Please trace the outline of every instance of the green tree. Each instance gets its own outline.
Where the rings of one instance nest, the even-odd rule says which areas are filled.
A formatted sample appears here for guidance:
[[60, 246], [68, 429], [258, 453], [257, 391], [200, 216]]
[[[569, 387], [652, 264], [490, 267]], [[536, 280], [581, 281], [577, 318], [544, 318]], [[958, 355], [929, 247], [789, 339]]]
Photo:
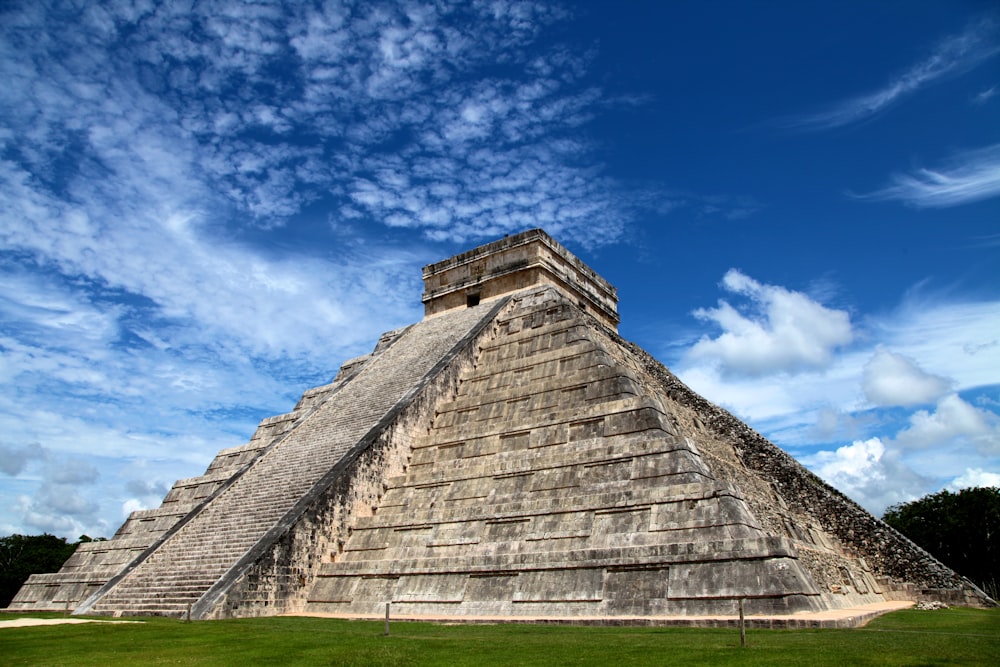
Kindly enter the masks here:
[[945, 490], [908, 503], [895, 504], [886, 510], [883, 520], [930, 553], [943, 563], [980, 586], [988, 594], [996, 600], [1000, 591], [1000, 489], [992, 487], [962, 489], [956, 493]]
[[[66, 539], [47, 534], [32, 536], [15, 534], [0, 538], [0, 608], [7, 607], [21, 586], [30, 574], [58, 571], [66, 560], [72, 555], [79, 543], [67, 543]], [[85, 541], [91, 541], [89, 537]]]

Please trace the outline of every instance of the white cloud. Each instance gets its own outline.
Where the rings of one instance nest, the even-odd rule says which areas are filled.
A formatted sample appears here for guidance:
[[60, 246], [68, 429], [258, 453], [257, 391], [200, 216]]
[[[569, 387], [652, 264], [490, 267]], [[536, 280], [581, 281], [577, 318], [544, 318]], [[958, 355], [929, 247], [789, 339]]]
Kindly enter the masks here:
[[927, 373], [920, 369], [914, 361], [904, 356], [879, 348], [864, 368], [863, 386], [866, 397], [875, 405], [884, 406], [907, 406], [932, 402], [943, 396], [949, 389], [950, 383], [947, 379]]
[[890, 80], [887, 85], [875, 91], [846, 100], [823, 112], [785, 120], [788, 126], [809, 129], [830, 129], [862, 121], [886, 109], [898, 101], [936, 82], [972, 69], [1000, 52], [997, 21], [990, 16], [971, 25], [962, 33], [947, 37], [925, 58]]
[[943, 208], [975, 202], [1000, 195], [1000, 143], [955, 155], [943, 169], [920, 169], [913, 174], [899, 174], [892, 176], [892, 185], [861, 197], [885, 200], [897, 200], [921, 208]]
[[[715, 344], [725, 336], [704, 337], [691, 348], [708, 343], [711, 354], [685, 354], [673, 367], [679, 378], [705, 397], [728, 408], [877, 515], [889, 505], [937, 491], [968, 469], [995, 470], [1000, 463], [1000, 425], [993, 388], [1000, 385], [1000, 348], [996, 332], [1000, 330], [1000, 306], [995, 302], [947, 302], [943, 297], [912, 290], [897, 310], [876, 316], [860, 316], [850, 346], [833, 349], [827, 366], [788, 373], [775, 364], [768, 373], [738, 373], [724, 365], [724, 352], [742, 349], [734, 344]], [[767, 342], [762, 333], [781, 328], [770, 324], [772, 310], [758, 305], [756, 315], [746, 315], [731, 307], [732, 318], [701, 318], [703, 323], [727, 322], [726, 333], [757, 355], [748, 343], [756, 338], [737, 336], [745, 330]], [[734, 292], [776, 289], [778, 295], [789, 290], [760, 285], [740, 274], [731, 276], [726, 287]], [[902, 408], [932, 402], [935, 408], [906, 413]]]
[[1000, 453], [1000, 427], [990, 422], [997, 422], [996, 416], [984, 410], [976, 408], [963, 400], [956, 394], [951, 394], [939, 400], [934, 411], [921, 410], [910, 416], [909, 427], [899, 432], [895, 440], [904, 447], [919, 448], [947, 445], [958, 439], [966, 439], [985, 452]]
[[977, 93], [973, 98], [973, 104], [979, 106], [983, 105], [999, 93], [998, 86], [994, 85]]
[[940, 296], [926, 296], [914, 289], [904, 299], [902, 304], [895, 312], [876, 318], [869, 318], [867, 322], [872, 339], [887, 348], [916, 361], [926, 372], [954, 380], [959, 390], [1000, 383], [997, 371], [1000, 366], [1000, 304], [997, 300], [971, 301], [952, 301]]
[[803, 459], [806, 464], [819, 476], [853, 498], [876, 515], [881, 514], [888, 505], [911, 500], [919, 494], [927, 483], [902, 461], [897, 452], [887, 448], [879, 438], [875, 437], [864, 441], [858, 440], [831, 451], [820, 451]]
[[787, 434], [796, 433], [794, 444], [805, 444], [816, 437], [815, 426], [822, 410], [832, 410], [839, 414], [861, 416], [873, 403], [864, 397], [865, 368], [882, 349], [909, 360], [925, 375], [949, 379], [955, 392], [1000, 384], [1000, 343], [995, 332], [1000, 331], [1000, 304], [993, 301], [948, 303], [939, 297], [923, 298], [915, 292], [908, 295], [898, 310], [877, 316], [860, 317], [854, 344], [836, 351], [827, 367], [790, 374], [782, 372], [756, 375], [724, 373], [717, 357], [708, 355], [696, 357], [689, 352], [671, 364], [682, 379], [698, 392], [752, 421], [761, 429], [779, 428]]
[[876, 465], [880, 462], [885, 452], [885, 448], [882, 442], [876, 437], [865, 441], [855, 441], [850, 445], [843, 446], [832, 452], [826, 451], [817, 453], [814, 458], [816, 472], [826, 479], [830, 480], [843, 477], [860, 479], [873, 477], [877, 480], [884, 480], [884, 475], [878, 470]]
[[965, 473], [951, 481], [948, 486], [951, 490], [956, 491], [966, 488], [993, 487], [1000, 487], [1000, 473], [985, 471], [980, 468], [967, 468]]
[[723, 374], [758, 376], [778, 372], [795, 372], [828, 366], [837, 348], [848, 344], [854, 339], [849, 314], [845, 311], [827, 308], [804, 294], [777, 286], [762, 284], [732, 268], [724, 276], [722, 286], [728, 291], [747, 298], [749, 302], [741, 311], [722, 299], [716, 308], [696, 310], [695, 316], [704, 321], [713, 322], [724, 331], [716, 338], [704, 336], [687, 352], [690, 360], [708, 360], [719, 364]]
[[[3, 463], [23, 493], [20, 525], [92, 533], [101, 512], [115, 512], [130, 499], [148, 504], [156, 493], [136, 490], [137, 472], [107, 474], [137, 460], [156, 460], [158, 469], [184, 477], [198, 473], [215, 450], [244, 442], [257, 419], [287, 409], [304, 388], [329, 381], [341, 360], [366, 352], [380, 333], [420, 318], [420, 270], [432, 241], [469, 242], [543, 225], [561, 240], [594, 246], [619, 239], [630, 208], [620, 186], [605, 177], [582, 125], [613, 102], [583, 81], [588, 58], [541, 35], [566, 14], [548, 3], [248, 3], [227, 0], [191, 5], [69, 4], [41, 1], [12, 5], [0, 26], [0, 286], [0, 427], [9, 456]], [[34, 442], [57, 458], [79, 460], [78, 478], [53, 470], [47, 480], [26, 475], [46, 467], [29, 455]], [[99, 469], [105, 501], [84, 477]], [[50, 490], [65, 485], [64, 505]], [[413, 233], [385, 233], [392, 225]]]

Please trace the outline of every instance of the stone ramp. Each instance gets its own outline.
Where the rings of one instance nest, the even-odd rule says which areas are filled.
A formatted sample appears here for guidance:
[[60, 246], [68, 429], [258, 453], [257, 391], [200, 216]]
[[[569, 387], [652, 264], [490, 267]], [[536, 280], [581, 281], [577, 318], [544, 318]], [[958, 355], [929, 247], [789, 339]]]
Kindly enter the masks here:
[[364, 364], [356, 375], [312, 408], [309, 413], [207, 505], [124, 574], [78, 608], [76, 613], [182, 615], [211, 589], [217, 590], [238, 577], [246, 555], [263, 542], [274, 541], [292, 520], [287, 516], [299, 502], [396, 404], [403, 400], [449, 351], [492, 312], [488, 304], [442, 315], [412, 326], [385, 349]]

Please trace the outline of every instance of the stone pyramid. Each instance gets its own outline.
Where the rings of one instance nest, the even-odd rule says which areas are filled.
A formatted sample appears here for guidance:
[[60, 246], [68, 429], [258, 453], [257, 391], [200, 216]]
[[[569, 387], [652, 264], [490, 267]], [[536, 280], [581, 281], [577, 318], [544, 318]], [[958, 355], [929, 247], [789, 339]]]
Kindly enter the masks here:
[[895, 599], [933, 599], [962, 604], [991, 605], [983, 593], [825, 483], [733, 416], [695, 394], [648, 354], [619, 337], [616, 289], [541, 230], [530, 230], [424, 268], [424, 321], [383, 335], [372, 353], [345, 363], [332, 383], [307, 391], [291, 413], [264, 420], [248, 445], [221, 451], [203, 476], [177, 482], [158, 509], [135, 512], [110, 541], [83, 545], [58, 574], [34, 575], [16, 596], [11, 609], [74, 609], [76, 613], [184, 615], [213, 618], [294, 612], [379, 615], [389, 602], [398, 614], [422, 617], [635, 621], [734, 613], [741, 599], [749, 615], [829, 610]]

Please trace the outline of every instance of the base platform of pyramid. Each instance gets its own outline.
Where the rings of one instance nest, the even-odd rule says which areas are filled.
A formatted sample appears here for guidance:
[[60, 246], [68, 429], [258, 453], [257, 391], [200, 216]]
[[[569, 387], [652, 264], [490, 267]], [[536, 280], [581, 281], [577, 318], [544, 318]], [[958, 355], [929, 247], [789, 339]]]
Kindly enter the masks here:
[[994, 605], [982, 592], [828, 485], [736, 418], [692, 392], [649, 354], [618, 336], [617, 295], [613, 287], [541, 230], [530, 230], [424, 268], [424, 321], [384, 335], [371, 354], [345, 363], [332, 383], [306, 392], [293, 412], [263, 421], [249, 444], [221, 452], [203, 476], [177, 482], [158, 509], [134, 513], [110, 541], [83, 545], [58, 574], [32, 575], [9, 608], [117, 615], [154, 614], [208, 618], [304, 613], [367, 617], [383, 614], [388, 603], [396, 615], [415, 618], [652, 622], [656, 619], [733, 616], [741, 605], [747, 615], [772, 617], [887, 604], [899, 600], [939, 600], [951, 604]]

